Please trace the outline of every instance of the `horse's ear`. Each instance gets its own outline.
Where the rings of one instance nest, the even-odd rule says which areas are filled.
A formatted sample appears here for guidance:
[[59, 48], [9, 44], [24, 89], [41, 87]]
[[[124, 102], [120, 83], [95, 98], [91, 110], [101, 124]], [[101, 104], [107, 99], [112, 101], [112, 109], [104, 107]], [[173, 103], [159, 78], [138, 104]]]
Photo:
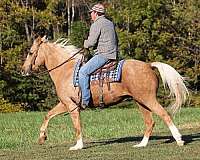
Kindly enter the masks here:
[[33, 41], [36, 42], [38, 44], [40, 44], [42, 42], [42, 38], [39, 36]]
[[31, 33], [31, 37], [32, 37], [34, 41], [36, 39], [41, 36], [35, 31], [32, 31]]
[[48, 41], [47, 36], [45, 34], [41, 39], [42, 43], [43, 41], [44, 43]]

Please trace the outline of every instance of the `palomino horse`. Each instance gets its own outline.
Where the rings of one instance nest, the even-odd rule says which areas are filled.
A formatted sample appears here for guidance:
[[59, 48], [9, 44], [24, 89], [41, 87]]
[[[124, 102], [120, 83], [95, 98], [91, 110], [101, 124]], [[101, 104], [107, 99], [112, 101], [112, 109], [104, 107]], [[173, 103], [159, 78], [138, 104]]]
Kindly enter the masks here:
[[[136, 101], [143, 116], [146, 127], [142, 141], [134, 147], [145, 147], [148, 142], [154, 126], [154, 122], [152, 118], [152, 113], [157, 114], [165, 123], [169, 128], [174, 138], [179, 146], [184, 145], [184, 141], [182, 139], [178, 129], [173, 123], [171, 118], [164, 108], [160, 105], [156, 98], [156, 95], [158, 87], [158, 78], [152, 68], [156, 68], [158, 69], [163, 81], [169, 88], [171, 95], [175, 97], [175, 101], [173, 105], [173, 111], [178, 110], [185, 101], [188, 93], [186, 86], [184, 84], [183, 79], [175, 69], [168, 65], [160, 62], [147, 63], [131, 59], [133, 60], [126, 60], [123, 65], [121, 81], [110, 84], [110, 91], [106, 85], [103, 88], [104, 92], [104, 103], [107, 105], [118, 102], [125, 96], [130, 96]], [[39, 142], [41, 144], [45, 143], [47, 127], [50, 119], [65, 112], [69, 112], [75, 129], [77, 143], [69, 150], [77, 150], [83, 148], [83, 143], [80, 116], [80, 111], [75, 102], [74, 99], [78, 100], [78, 90], [73, 85], [73, 71], [77, 60], [83, 55], [79, 54], [72, 58], [72, 54], [77, 52], [78, 49], [67, 46], [62, 46], [61, 43], [50, 43], [44, 38], [38, 37], [34, 42], [24, 63], [22, 69], [23, 74], [27, 75], [31, 73], [31, 71], [37, 70], [40, 65], [45, 65], [55, 85], [60, 102], [52, 109], [48, 113], [45, 117], [42, 125], [40, 129]], [[99, 84], [91, 84], [91, 90], [94, 106], [98, 106], [99, 100], [98, 92], [99, 88]], [[67, 58], [69, 62], [63, 63]]]

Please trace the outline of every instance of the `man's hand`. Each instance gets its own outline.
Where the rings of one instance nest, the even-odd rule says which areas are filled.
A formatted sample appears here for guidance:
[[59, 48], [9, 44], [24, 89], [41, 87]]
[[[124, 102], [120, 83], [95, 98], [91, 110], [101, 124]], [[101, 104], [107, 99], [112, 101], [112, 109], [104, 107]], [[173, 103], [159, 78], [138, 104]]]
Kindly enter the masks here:
[[89, 48], [84, 48], [84, 56], [88, 56], [86, 55], [90, 54], [90, 52]]
[[84, 57], [84, 62], [87, 63], [85, 62], [89, 61], [90, 58], [91, 60], [92, 56], [90, 53], [90, 52], [89, 48], [84, 48], [84, 55], [83, 53]]

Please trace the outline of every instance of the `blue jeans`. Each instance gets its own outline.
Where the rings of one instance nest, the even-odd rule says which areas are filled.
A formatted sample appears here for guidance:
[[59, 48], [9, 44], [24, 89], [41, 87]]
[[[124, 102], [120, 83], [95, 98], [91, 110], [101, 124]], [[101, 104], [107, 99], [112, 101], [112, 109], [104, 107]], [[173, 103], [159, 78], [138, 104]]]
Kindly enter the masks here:
[[89, 104], [91, 95], [90, 90], [90, 77], [91, 73], [92, 73], [96, 70], [103, 66], [109, 59], [106, 58], [99, 54], [100, 55], [96, 55], [93, 57], [85, 64], [80, 68], [79, 75], [79, 83], [82, 93], [82, 104], [83, 102], [86, 106], [87, 105]]

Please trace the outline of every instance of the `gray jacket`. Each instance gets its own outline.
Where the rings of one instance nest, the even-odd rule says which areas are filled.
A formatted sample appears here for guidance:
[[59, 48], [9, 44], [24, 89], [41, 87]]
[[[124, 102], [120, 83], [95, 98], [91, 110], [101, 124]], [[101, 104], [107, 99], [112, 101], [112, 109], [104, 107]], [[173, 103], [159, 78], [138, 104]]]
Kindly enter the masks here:
[[100, 16], [94, 21], [95, 22], [91, 25], [88, 39], [84, 41], [84, 47], [86, 48], [95, 47], [95, 46], [97, 47], [95, 51], [97, 54], [101, 54], [107, 58], [110, 59], [117, 59], [118, 55], [118, 40], [115, 29], [114, 24], [109, 20], [104, 17], [106, 16]]

